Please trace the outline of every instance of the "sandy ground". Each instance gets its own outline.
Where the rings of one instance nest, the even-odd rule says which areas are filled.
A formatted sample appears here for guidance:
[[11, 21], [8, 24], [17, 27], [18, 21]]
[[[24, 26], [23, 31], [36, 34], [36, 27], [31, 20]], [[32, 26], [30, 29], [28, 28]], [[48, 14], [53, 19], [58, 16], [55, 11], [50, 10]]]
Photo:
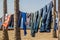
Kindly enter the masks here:
[[[52, 34], [52, 30], [50, 33], [39, 33], [41, 32], [36, 33], [36, 36], [35, 37], [31, 37], [30, 32], [30, 30], [27, 30], [27, 34], [28, 35], [24, 36], [24, 32], [25, 31], [21, 30], [21, 40], [58, 40], [58, 38], [53, 38]], [[14, 40], [14, 30], [8, 30], [9, 38], [9, 40]], [[0, 40], [2, 40], [2, 30], [0, 30]]]

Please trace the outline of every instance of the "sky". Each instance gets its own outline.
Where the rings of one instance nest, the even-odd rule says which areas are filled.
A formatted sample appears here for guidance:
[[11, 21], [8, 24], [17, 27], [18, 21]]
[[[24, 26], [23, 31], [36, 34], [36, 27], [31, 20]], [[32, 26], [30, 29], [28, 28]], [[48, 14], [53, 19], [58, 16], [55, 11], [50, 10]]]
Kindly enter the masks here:
[[[21, 11], [29, 13], [34, 12], [44, 7], [44, 6], [49, 4], [50, 2], [51, 1], [53, 0], [20, 0], [19, 2], [19, 6], [20, 10]], [[7, 11], [8, 14], [13, 14], [14, 12], [14, 0], [7, 0], [7, 9], [8, 13]], [[0, 17], [4, 16], [3, 15], [3, 0], [0, 0]], [[56, 2], [57, 5], [56, 8], [58, 12], [58, 0]]]

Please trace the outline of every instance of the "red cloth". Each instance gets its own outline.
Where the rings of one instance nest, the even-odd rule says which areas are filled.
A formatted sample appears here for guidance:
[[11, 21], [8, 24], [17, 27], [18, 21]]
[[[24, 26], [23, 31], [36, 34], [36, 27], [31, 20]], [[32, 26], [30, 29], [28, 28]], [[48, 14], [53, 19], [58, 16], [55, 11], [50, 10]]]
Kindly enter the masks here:
[[4, 28], [5, 26], [7, 28], [8, 27], [11, 15], [8, 15], [6, 18], [5, 22], [2, 24]]

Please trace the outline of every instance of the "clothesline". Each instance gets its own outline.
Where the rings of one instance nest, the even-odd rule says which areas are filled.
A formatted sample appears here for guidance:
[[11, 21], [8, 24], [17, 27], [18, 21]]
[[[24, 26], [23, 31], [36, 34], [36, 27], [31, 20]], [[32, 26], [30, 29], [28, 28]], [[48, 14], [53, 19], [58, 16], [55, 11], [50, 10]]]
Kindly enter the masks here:
[[[34, 13], [27, 14], [27, 13], [19, 11], [18, 18], [18, 27], [23, 27], [24, 33], [25, 36], [27, 33], [26, 29], [28, 28], [26, 27], [29, 27], [31, 31], [31, 36], [34, 37], [36, 35], [34, 34], [38, 32], [38, 27], [39, 29], [40, 27], [40, 31], [39, 32], [50, 32], [51, 31], [51, 27], [52, 15], [53, 2], [52, 1], [48, 4], [50, 5], [47, 5]], [[15, 14], [11, 15], [10, 20], [8, 23], [9, 23], [7, 27], [13, 27], [14, 25], [14, 15]], [[56, 28], [57, 30], [56, 25], [54, 29], [56, 30]], [[4, 25], [3, 24], [3, 26], [4, 26]]]

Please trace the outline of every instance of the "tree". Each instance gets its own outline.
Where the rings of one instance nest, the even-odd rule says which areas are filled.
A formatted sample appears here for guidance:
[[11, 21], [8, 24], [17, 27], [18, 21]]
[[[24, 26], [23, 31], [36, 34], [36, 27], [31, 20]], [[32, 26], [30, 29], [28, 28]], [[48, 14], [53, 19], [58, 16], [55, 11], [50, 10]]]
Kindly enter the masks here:
[[[7, 12], [7, 0], [3, 0], [3, 14], [4, 12], [3, 17], [3, 23], [5, 20], [5, 15]], [[4, 27], [3, 28], [3, 35], [2, 40], [9, 40], [8, 33], [7, 29]]]
[[[53, 27], [55, 26], [56, 14], [56, 0], [53, 0], [54, 7], [53, 8]], [[55, 30], [53, 29], [53, 37], [56, 38], [57, 36], [57, 34]]]
[[58, 26], [58, 40], [60, 40], [60, 0], [58, 0], [58, 19], [59, 17]]
[[15, 10], [14, 17], [14, 40], [21, 40], [20, 35], [20, 27], [18, 27], [18, 19], [19, 7], [19, 0], [14, 0], [14, 12]]

